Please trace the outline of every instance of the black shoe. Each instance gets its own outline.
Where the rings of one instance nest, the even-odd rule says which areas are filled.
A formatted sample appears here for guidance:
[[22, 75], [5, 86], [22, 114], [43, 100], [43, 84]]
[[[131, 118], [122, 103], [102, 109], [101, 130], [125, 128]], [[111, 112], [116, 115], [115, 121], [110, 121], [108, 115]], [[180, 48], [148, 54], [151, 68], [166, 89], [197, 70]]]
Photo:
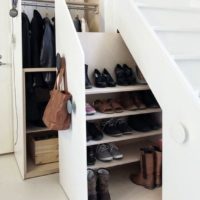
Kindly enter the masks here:
[[106, 81], [107, 87], [115, 87], [116, 85], [116, 84], [109, 72], [105, 69], [104, 68], [102, 75], [105, 77]]
[[95, 69], [94, 72], [94, 76], [95, 86], [99, 88], [103, 88], [107, 87], [106, 78], [98, 71], [100, 70]]
[[92, 140], [93, 139], [91, 134], [90, 133], [88, 129], [88, 128], [87, 126], [86, 133], [87, 135], [86, 136], [87, 142]]
[[121, 86], [128, 86], [128, 82], [127, 81], [125, 72], [122, 66], [118, 64], [117, 64], [115, 68], [115, 72], [116, 76], [117, 84]]
[[117, 128], [116, 124], [116, 120], [112, 119], [109, 120], [103, 121], [102, 120], [101, 127], [103, 132], [108, 135], [113, 137], [117, 137], [122, 136], [122, 132]]
[[121, 133], [126, 134], [130, 134], [134, 131], [133, 130], [128, 124], [126, 120], [127, 119], [121, 118], [116, 120], [116, 125], [117, 129], [119, 129]]
[[96, 161], [95, 152], [95, 147], [91, 146], [89, 147], [87, 147], [87, 165], [91, 166], [89, 165], [95, 165]]
[[152, 130], [159, 130], [161, 128], [161, 124], [151, 115], [144, 115], [144, 121], [150, 126]]
[[85, 65], [85, 88], [87, 89], [91, 89], [92, 87], [92, 85], [89, 79], [88, 74], [88, 65]]
[[88, 121], [86, 125], [87, 127], [87, 132], [91, 135], [92, 139], [93, 140], [98, 141], [102, 139], [103, 137], [103, 133], [98, 129], [94, 123], [89, 122]]
[[124, 63], [123, 68], [128, 84], [131, 85], [137, 84], [136, 83], [136, 76], [132, 69], [130, 67], [125, 64]]
[[142, 94], [143, 102], [145, 103], [146, 107], [151, 108], [159, 108], [159, 105], [156, 99], [151, 91], [144, 91]]
[[140, 116], [132, 116], [128, 118], [128, 123], [130, 127], [136, 131], [141, 132], [147, 132], [152, 130], [152, 129], [146, 121], [143, 115], [138, 115]]

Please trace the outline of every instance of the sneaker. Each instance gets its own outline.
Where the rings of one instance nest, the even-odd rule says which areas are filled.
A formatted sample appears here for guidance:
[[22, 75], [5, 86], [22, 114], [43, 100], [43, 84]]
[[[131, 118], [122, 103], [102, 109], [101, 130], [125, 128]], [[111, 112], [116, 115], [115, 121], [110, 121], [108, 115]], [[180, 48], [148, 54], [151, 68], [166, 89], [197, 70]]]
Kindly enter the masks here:
[[89, 147], [87, 147], [87, 165], [92, 166], [90, 165], [95, 165], [96, 161], [95, 152], [95, 147], [91, 146]]
[[108, 147], [109, 151], [113, 158], [114, 159], [116, 160], [121, 159], [123, 158], [123, 154], [119, 151], [119, 149], [115, 144], [111, 143], [109, 144], [107, 144], [107, 149]]
[[113, 137], [117, 137], [122, 136], [122, 132], [116, 127], [116, 120], [114, 119], [109, 119], [111, 120], [102, 121], [101, 126], [103, 132], [108, 135]]
[[86, 115], [92, 115], [96, 114], [96, 110], [88, 103], [86, 103]]
[[87, 125], [87, 135], [90, 135], [91, 136], [91, 140], [99, 141], [100, 140], [103, 138], [103, 133], [99, 130], [95, 124], [96, 123], [87, 122], [86, 127]]
[[125, 134], [129, 134], [133, 132], [133, 130], [128, 124], [127, 120], [124, 118], [120, 118], [116, 120], [116, 125], [117, 129], [119, 129], [121, 133]]
[[98, 145], [96, 151], [96, 155], [97, 159], [104, 162], [108, 162], [113, 160], [113, 156], [111, 154], [109, 150], [109, 147], [105, 144], [100, 144], [102, 145]]

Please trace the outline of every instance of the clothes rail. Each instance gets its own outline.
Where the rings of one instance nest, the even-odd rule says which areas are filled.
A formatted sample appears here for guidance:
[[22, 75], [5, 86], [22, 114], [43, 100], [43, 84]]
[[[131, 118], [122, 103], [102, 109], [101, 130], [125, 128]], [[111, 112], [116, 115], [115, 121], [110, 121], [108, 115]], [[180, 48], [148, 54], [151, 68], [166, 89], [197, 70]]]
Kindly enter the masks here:
[[[68, 6], [69, 9], [78, 10], [86, 10], [95, 12], [95, 14], [98, 14], [99, 12], [99, 8], [98, 4], [92, 3], [70, 2], [66, 2]], [[31, 0], [24, 0], [26, 1], [22, 1], [22, 5], [24, 6], [28, 6], [43, 7], [54, 8], [54, 1], [49, 1], [39, 0], [35, 1]]]

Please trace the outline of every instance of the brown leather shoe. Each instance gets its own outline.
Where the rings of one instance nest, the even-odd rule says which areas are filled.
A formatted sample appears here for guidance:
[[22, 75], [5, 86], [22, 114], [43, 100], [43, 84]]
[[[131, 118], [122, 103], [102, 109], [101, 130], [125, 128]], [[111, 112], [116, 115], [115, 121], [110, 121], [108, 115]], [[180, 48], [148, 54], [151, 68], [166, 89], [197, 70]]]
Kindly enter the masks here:
[[138, 108], [134, 101], [133, 100], [133, 99], [130, 94], [131, 93], [125, 93], [121, 95], [120, 98], [121, 103], [125, 110], [134, 111], [134, 110], [138, 110]]
[[138, 93], [134, 93], [132, 96], [133, 101], [138, 108], [138, 109], [142, 110], [147, 108], [142, 99], [141, 95]]
[[155, 159], [154, 152], [152, 151], [141, 150], [140, 162], [140, 166], [141, 170], [139, 174], [137, 175], [131, 175], [130, 178], [132, 182], [138, 185], [144, 186], [145, 188], [150, 189], [154, 189], [155, 187], [155, 178], [154, 174], [155, 164], [154, 157]]

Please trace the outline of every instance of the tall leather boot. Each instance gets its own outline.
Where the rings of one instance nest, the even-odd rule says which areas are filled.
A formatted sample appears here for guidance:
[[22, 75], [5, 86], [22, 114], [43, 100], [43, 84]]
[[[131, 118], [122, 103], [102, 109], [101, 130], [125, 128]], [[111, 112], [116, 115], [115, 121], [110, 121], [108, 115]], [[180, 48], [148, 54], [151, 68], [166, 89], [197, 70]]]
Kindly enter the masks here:
[[97, 196], [96, 187], [97, 177], [94, 171], [89, 169], [88, 169], [87, 173], [88, 183], [88, 200], [97, 200]]
[[162, 152], [157, 150], [155, 150], [155, 181], [156, 187], [160, 187], [162, 184]]
[[109, 171], [105, 169], [99, 169], [97, 172], [98, 176], [97, 187], [97, 192], [98, 200], [111, 200], [111, 199], [109, 191]]
[[88, 65], [85, 65], [85, 88], [87, 89], [91, 89], [92, 87], [92, 85], [88, 76]]
[[154, 174], [155, 164], [155, 158], [154, 151], [152, 150], [144, 149], [146, 150], [142, 149], [141, 148], [140, 165], [140, 173], [137, 175], [131, 175], [130, 178], [132, 182], [138, 185], [144, 186], [145, 188], [150, 189], [154, 189], [155, 187], [155, 178]]

